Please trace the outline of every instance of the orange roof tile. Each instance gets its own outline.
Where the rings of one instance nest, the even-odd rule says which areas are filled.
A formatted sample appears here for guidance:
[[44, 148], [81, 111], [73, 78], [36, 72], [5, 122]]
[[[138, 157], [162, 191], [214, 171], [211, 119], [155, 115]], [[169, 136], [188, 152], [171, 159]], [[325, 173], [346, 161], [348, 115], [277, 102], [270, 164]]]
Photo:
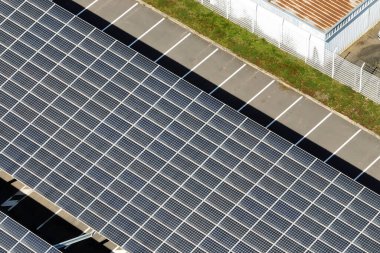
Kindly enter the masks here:
[[335, 25], [339, 21], [353, 10], [357, 6], [365, 0], [270, 0], [270, 2], [294, 14], [300, 18], [306, 21], [323, 30], [327, 30]]

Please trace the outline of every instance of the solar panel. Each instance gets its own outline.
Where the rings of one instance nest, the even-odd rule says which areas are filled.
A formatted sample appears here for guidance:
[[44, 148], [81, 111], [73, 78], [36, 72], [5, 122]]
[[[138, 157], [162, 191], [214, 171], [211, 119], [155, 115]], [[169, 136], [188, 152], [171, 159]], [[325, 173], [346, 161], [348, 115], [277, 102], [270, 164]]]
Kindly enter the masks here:
[[[380, 197], [314, 157], [200, 90], [58, 6], [46, 0], [15, 1], [0, 1], [1, 19], [0, 30], [5, 36], [1, 38], [0, 65], [1, 69], [0, 108], [0, 167], [118, 245], [131, 252], [296, 252], [302, 251], [319, 252], [373, 252], [380, 251], [378, 232], [380, 228]], [[26, 26], [19, 20], [20, 16], [34, 20]], [[15, 53], [19, 58], [8, 57]]]
[[7, 252], [40, 253], [59, 253], [60, 251], [52, 246], [30, 231], [9, 217], [5, 213], [0, 212], [0, 252], [6, 253]]

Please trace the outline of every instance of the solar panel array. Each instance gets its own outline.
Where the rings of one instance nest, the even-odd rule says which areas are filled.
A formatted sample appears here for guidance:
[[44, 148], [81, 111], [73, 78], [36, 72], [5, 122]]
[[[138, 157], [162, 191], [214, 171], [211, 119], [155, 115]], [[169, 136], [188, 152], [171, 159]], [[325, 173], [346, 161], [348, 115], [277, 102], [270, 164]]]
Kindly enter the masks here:
[[0, 51], [1, 84], [0, 95], [0, 167], [123, 248], [132, 252], [305, 252], [380, 252], [380, 197], [324, 163], [203, 92], [56, 5], [46, 0], [2, 0], [1, 4], [0, 33], [1, 42]]
[[5, 213], [0, 212], [0, 252], [3, 253], [13, 252], [28, 253], [34, 253], [32, 252], [41, 253], [59, 253], [60, 251], [52, 246], [30, 231], [9, 217]]

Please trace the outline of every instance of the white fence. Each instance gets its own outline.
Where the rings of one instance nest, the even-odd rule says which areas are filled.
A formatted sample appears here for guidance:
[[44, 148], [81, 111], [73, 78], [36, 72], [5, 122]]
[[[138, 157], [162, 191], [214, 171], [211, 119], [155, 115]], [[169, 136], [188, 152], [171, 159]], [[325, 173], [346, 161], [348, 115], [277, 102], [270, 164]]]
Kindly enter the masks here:
[[[198, 0], [202, 4], [212, 10], [263, 38], [282, 49], [302, 59], [311, 66], [325, 74], [361, 93], [368, 98], [380, 104], [380, 78], [368, 72], [365, 65], [358, 66], [344, 59], [337, 54], [348, 46], [361, 35], [365, 31], [353, 30], [349, 28], [363, 24], [363, 17], [367, 17], [365, 20], [367, 30], [375, 25], [380, 19], [380, 1], [372, 0], [368, 0], [356, 8], [354, 12], [339, 23], [326, 34], [316, 29], [304, 22], [287, 13], [264, 0]], [[351, 31], [350, 40], [344, 46], [340, 40], [347, 39], [346, 34]], [[333, 43], [325, 42], [327, 36], [329, 36], [328, 41]], [[336, 49], [333, 51], [329, 50], [332, 46]], [[341, 32], [343, 38], [339, 38]]]

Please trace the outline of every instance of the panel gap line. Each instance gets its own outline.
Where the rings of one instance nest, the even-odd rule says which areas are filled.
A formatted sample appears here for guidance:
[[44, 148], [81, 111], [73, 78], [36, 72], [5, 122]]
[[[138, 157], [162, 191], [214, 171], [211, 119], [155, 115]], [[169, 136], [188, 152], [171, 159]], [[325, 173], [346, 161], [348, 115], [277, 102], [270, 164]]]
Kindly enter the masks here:
[[295, 105], [304, 97], [302, 96], [301, 96], [288, 107], [271, 122], [265, 127], [268, 128], [273, 124], [287, 112]]
[[157, 26], [163, 21], [166, 19], [164, 18], [161, 19], [146, 31], [137, 38], [131, 43], [127, 46], [131, 47], [137, 42], [140, 40], [147, 34]]
[[249, 100], [242, 106], [237, 110], [239, 112], [244, 108], [251, 102], [255, 99], [261, 94], [275, 82], [275, 80], [273, 80], [269, 83], [262, 89], [257, 93]]
[[[11, 7], [11, 8], [15, 8], [14, 9], [11, 13], [6, 16], [4, 16], [4, 20], [0, 22], [0, 25], [2, 25], [5, 21], [10, 20], [8, 19], [16, 13], [18, 12], [22, 12], [18, 9], [22, 6], [29, 1], [25, 0], [22, 0], [24, 1], [16, 8], [13, 7], [11, 5], [4, 2], [6, 5]], [[21, 34], [20, 38], [22, 36]], [[2, 14], [1, 16], [3, 16]]]
[[104, 32], [106, 30], [119, 20], [126, 14], [138, 5], [138, 3], [135, 3], [134, 5], [129, 8], [119, 16], [110, 23], [104, 28], [101, 30]]
[[232, 74], [226, 79], [216, 87], [208, 94], [211, 95], [222, 86], [226, 83], [232, 78], [242, 69], [247, 65], [245, 64], [244, 64], [239, 68]]
[[356, 181], [365, 173], [378, 161], [380, 160], [380, 156], [378, 156], [375, 160], [364, 169], [354, 180]]
[[[46, 108], [39, 113], [38, 112], [38, 116], [28, 123], [27, 127], [22, 131], [5, 147], [2, 149], [5, 150], [9, 145], [13, 145], [13, 141], [19, 137], [20, 136], [24, 134], [25, 129], [34, 123], [36, 119], [44, 113], [48, 107], [52, 105], [60, 96], [57, 96], [56, 98], [52, 100]], [[8, 112], [0, 118], [0, 120], [4, 120], [2, 119], [10, 112], [20, 103], [22, 102], [27, 95], [32, 94], [33, 89], [32, 89], [26, 93], [20, 100], [19, 98], [19, 102], [14, 105]], [[34, 53], [29, 60], [28, 60], [9, 78], [11, 79], [14, 75], [16, 73], [21, 70], [23, 66], [27, 63], [40, 51], [42, 47]], [[24, 166], [42, 147], [42, 144], [35, 152], [32, 156], [29, 157], [26, 161], [21, 164], [20, 168]], [[55, 68], [55, 67], [45, 74], [43, 78], [39, 81], [38, 81], [36, 85], [40, 84], [43, 79], [50, 74]], [[88, 35], [83, 38], [81, 42], [87, 38], [95, 29], [95, 27]], [[71, 86], [67, 86], [61, 93], [62, 94]], [[53, 37], [51, 38], [45, 42], [45, 45], [48, 44]], [[63, 58], [58, 63], [57, 65], [58, 67], [65, 58]], [[65, 27], [68, 25], [64, 25], [57, 33], [57, 34]], [[74, 14], [73, 16], [70, 20], [70, 21], [74, 19], [76, 17]], [[69, 52], [71, 53], [77, 47], [75, 47]], [[52, 138], [51, 136], [44, 144]], [[19, 169], [12, 173], [15, 174]], [[73, 82], [80, 77], [78, 76]], [[37, 187], [40, 183], [34, 188], [36, 189]]]
[[[333, 219], [328, 225], [324, 227], [324, 229], [315, 239], [309, 246], [306, 250], [306, 252], [309, 252], [315, 243], [319, 240], [325, 243], [336, 250], [336, 248], [335, 248], [328, 243], [326, 243], [324, 239], [321, 239], [321, 236], [325, 234], [325, 232], [329, 230], [332, 224], [342, 215], [345, 210], [350, 210], [349, 207], [354, 201], [354, 200], [358, 199], [358, 197], [365, 188], [366, 187], [361, 187], [363, 188], [354, 195], [352, 195], [352, 199], [348, 202], [348, 204], [344, 206], [340, 212], [336, 215], [335, 215]], [[333, 232], [336, 234], [337, 234], [335, 231]], [[352, 240], [351, 242], [348, 243], [352, 243]], [[335, 178], [334, 182], [336, 180]], [[367, 226], [369, 224], [368, 222]], [[347, 251], [342, 251], [345, 252]], [[332, 229], [331, 231], [333, 231]], [[360, 232], [359, 233], [360, 235]]]
[[[298, 226], [297, 226], [297, 222], [298, 222], [300, 218], [305, 216], [307, 211], [314, 205], [315, 205], [317, 200], [324, 194], [324, 191], [320, 191], [315, 199], [309, 203], [307, 207], [301, 213], [291, 224], [281, 235], [271, 246], [268, 250], [267, 252], [268, 252], [285, 236], [290, 229], [294, 227], [294, 225], [296, 226], [300, 229], [306, 232], [305, 229]], [[339, 176], [341, 174], [337, 174], [335, 177], [335, 178], [328, 182], [328, 184], [325, 189], [326, 189], [332, 185]], [[305, 172], [319, 159], [315, 158], [315, 160], [306, 168]], [[307, 216], [308, 217], [319, 224], [322, 224], [317, 221], [314, 220], [314, 218]], [[304, 174], [303, 172], [301, 176]]]
[[[304, 174], [317, 160], [317, 158], [315, 158], [310, 164], [308, 167], [304, 166], [305, 170], [301, 173], [296, 178], [288, 188], [287, 190], [286, 190], [270, 205], [261, 217], [262, 218], [258, 218], [256, 222], [255, 221], [253, 225], [251, 225], [250, 229], [246, 231], [244, 235], [239, 238], [239, 239], [234, 245], [229, 252], [232, 252], [235, 247], [241, 242], [244, 240], [244, 239], [248, 234], [260, 221], [264, 223], [263, 218], [269, 211], [272, 211], [272, 209], [282, 198], [290, 189], [294, 184], [299, 181]], [[277, 164], [283, 157], [287, 157], [287, 153], [296, 145], [292, 144], [285, 152], [283, 152], [281, 156], [261, 177], [250, 189], [250, 190], [246, 192], [245, 196], [248, 196], [251, 191], [255, 187], [261, 185], [259, 185], [263, 178], [264, 178], [269, 175], [270, 172]], [[244, 197], [239, 200], [239, 201], [231, 210], [233, 209], [240, 204], [241, 200], [245, 198]], [[286, 218], [279, 214], [279, 216], [283, 217], [285, 220]], [[296, 243], [300, 245], [297, 241]], [[332, 183], [331, 181], [330, 184]]]
[[[22, 4], [9, 14], [9, 16], [4, 19], [0, 24], [1, 26], [4, 22], [8, 21], [12, 21], [10, 22], [15, 23], [9, 18], [12, 16], [16, 13], [18, 12], [24, 14], [23, 11], [20, 11], [19, 8], [24, 5], [25, 2], [28, 2], [26, 1], [25, 0]], [[0, 56], [3, 56], [8, 50], [12, 50], [11, 47], [13, 47], [16, 42], [20, 40], [13, 35], [10, 35], [9, 32], [4, 29], [4, 32], [16, 39], [15, 40], [7, 46], [5, 50], [0, 54]], [[33, 25], [32, 25], [23, 31], [19, 37], [20, 38], [26, 34], [30, 29], [34, 25], [43, 17], [41, 15], [38, 19], [34, 20]], [[19, 71], [23, 68], [26, 63], [30, 62], [30, 59], [36, 55], [40, 50], [41, 48], [35, 52], [31, 57], [31, 58], [26, 60], [26, 62], [22, 64], [19, 68], [15, 68]], [[16, 73], [13, 73], [10, 77], [6, 77], [11, 80]], [[44, 45], [48, 43], [53, 38], [51, 38], [46, 42], [45, 41]], [[46, 12], [48, 13], [52, 8], [51, 6]], [[4, 84], [6, 83], [4, 83], [0, 85], [0, 89]], [[70, 21], [76, 16], [74, 15], [72, 19]], [[8, 60], [6, 62], [9, 64]], [[66, 25], [62, 26], [65, 27]], [[14, 107], [10, 108], [13, 109], [13, 108]], [[2, 116], [1, 119], [3, 118]]]
[[190, 32], [188, 33], [182, 38], [166, 51], [158, 58], [154, 61], [156, 63], [170, 52], [177, 46], [192, 34]]
[[[204, 203], [209, 196], [214, 193], [218, 186], [222, 184], [225, 180], [234, 170], [232, 170], [223, 178], [222, 178], [220, 182], [208, 193], [206, 197], [204, 197], [196, 207], [188, 214], [186, 216], [181, 222], [170, 234], [166, 239], [162, 241], [160, 245], [156, 249], [156, 250], [166, 243], [168, 239], [173, 235], [182, 224], [187, 223], [188, 225], [187, 219], [194, 213], [196, 213], [196, 211], [202, 203]], [[197, 165], [197, 168], [190, 174], [188, 178], [181, 183], [180, 187], [175, 190], [160, 206], [155, 212], [152, 217], [157, 213], [157, 211], [164, 207], [168, 200], [174, 198], [176, 193], [181, 189], [184, 189], [184, 186], [196, 173], [209, 159], [205, 159], [200, 165]], [[247, 119], [245, 119], [226, 137], [208, 157], [212, 157], [223, 145], [239, 128]], [[203, 128], [202, 126], [188, 141], [188, 144]], [[218, 114], [226, 105], [222, 106], [214, 115], [218, 115]], [[210, 117], [207, 122], [203, 125], [205, 126], [215, 117]], [[186, 144], [177, 152], [179, 153], [186, 145]], [[197, 248], [196, 244], [195, 247], [192, 251]], [[138, 229], [134, 235], [139, 231]]]
[[335, 151], [325, 160], [323, 161], [326, 163], [334, 156], [342, 149], [356, 136], [361, 132], [361, 129], [358, 130], [347, 140]]
[[[29, 231], [31, 232], [28, 231], [28, 233], [25, 233], [19, 240], [19, 242], [21, 242], [29, 235], [31, 235], [29, 234], [33, 232]], [[9, 252], [15, 252], [13, 251], [14, 249], [14, 248], [19, 244], [16, 244], [12, 246], [8, 251]], [[0, 249], [2, 249], [1, 247]]]
[[[39, 152], [44, 145], [54, 137], [50, 136], [28, 159], [21, 164], [19, 169], [18, 169], [12, 174], [15, 174], [21, 168], [31, 159], [32, 159], [37, 152]], [[57, 96], [56, 98], [52, 100], [48, 106], [43, 110], [40, 112], [38, 116], [42, 115], [60, 96]], [[37, 189], [42, 182], [54, 171], [55, 167], [54, 167], [33, 189]], [[73, 80], [72, 83], [79, 79], [81, 75], [93, 65], [95, 61], [93, 63], [89, 65], [86, 69]], [[46, 73], [46, 75], [40, 80], [42, 80], [54, 70], [56, 68], [53, 68], [53, 69]], [[94, 28], [88, 35], [83, 38], [81, 42], [87, 38], [96, 28]], [[69, 155], [83, 142], [81, 141], [75, 148], [71, 150], [71, 152], [67, 155]], [[38, 117], [35, 118], [35, 119], [28, 123], [28, 127], [34, 123], [34, 122]], [[68, 85], [61, 93], [62, 94], [68, 89], [72, 86]], [[60, 161], [56, 166], [56, 167], [60, 165], [67, 157], [66, 157]], [[100, 89], [88, 100], [90, 101], [101, 89]], [[78, 110], [80, 110], [89, 102], [87, 101], [86, 103], [81, 106]], [[68, 121], [67, 122], [73, 118], [76, 114], [75, 112], [72, 116], [70, 116]], [[62, 130], [65, 125], [64, 123], [57, 131]], [[17, 137], [23, 134], [24, 130], [28, 128], [25, 128]], [[64, 58], [58, 62], [58, 65], [60, 65]], [[98, 60], [104, 53], [105, 52], [103, 52], [102, 54], [97, 57]], [[24, 95], [24, 97], [29, 94], [32, 90], [30, 91]], [[78, 47], [74, 47], [70, 52], [70, 53], [75, 49]], [[110, 48], [116, 41], [109, 46]], [[60, 197], [57, 201], [61, 199], [63, 197]], [[90, 134], [94, 131], [90, 131], [90, 133], [88, 134]], [[75, 14], [72, 18], [72, 20], [75, 16]], [[60, 29], [62, 29], [66, 26], [64, 26]], [[36, 84], [38, 84], [42, 81], [40, 81]], [[10, 143], [7, 147], [11, 144], [13, 143]], [[47, 43], [50, 41], [46, 42]]]
[[[104, 119], [103, 119], [77, 144], [55, 167], [45, 178], [51, 174], [54, 170], [57, 167], [69, 157], [80, 145], [80, 144], [85, 143], [84, 140], [85, 140], [103, 123]], [[74, 184], [71, 185], [61, 197], [57, 199], [55, 203], [58, 203], [62, 198], [66, 194], [84, 177], [89, 175], [86, 174], [91, 170], [88, 170], [79, 177]], [[98, 87], [98, 91], [94, 93], [86, 103], [82, 105], [80, 109], [78, 110], [82, 110], [86, 104], [90, 101], [92, 101], [93, 97], [101, 91], [103, 87], [99, 88]], [[115, 76], [138, 54], [136, 51], [136, 53], [130, 60], [125, 62], [124, 66], [117, 71], [110, 79], [111, 79]], [[133, 92], [132, 92], [127, 96], [123, 99], [123, 100], [119, 102], [119, 105], [123, 103]], [[84, 210], [77, 216], [79, 220], [79, 218], [82, 213], [89, 208], [90, 205], [86, 206], [88, 207], [84, 207]], [[118, 142], [114, 142], [109, 149], [113, 147]], [[102, 54], [97, 57], [99, 58], [108, 50], [105, 50]], [[116, 106], [110, 113], [114, 112], [118, 106]], [[107, 48], [109, 48], [118, 40], [116, 40]], [[67, 122], [76, 115], [77, 114], [73, 114], [69, 120]], [[108, 151], [107, 149], [107, 152], [103, 153], [102, 158]], [[94, 163], [95, 165], [100, 159], [100, 158]], [[90, 69], [92, 65], [92, 64], [87, 68]], [[90, 202], [92, 203], [97, 199], [95, 198], [94, 197], [94, 201]], [[124, 137], [122, 135], [120, 138]], [[64, 126], [63, 124], [62, 127]], [[107, 189], [106, 187], [105, 190]]]
[[182, 77], [183, 80], [186, 77], [198, 67], [203, 63], [215, 53], [220, 49], [218, 48], [217, 48], [207, 56], [201, 61], [190, 70], [185, 74]]
[[[292, 144], [281, 156], [276, 162], [272, 164], [270, 168], [251, 186], [249, 190], [245, 192], [242, 198], [241, 198], [235, 203], [231, 201], [233, 203], [233, 207], [226, 213], [224, 217], [230, 217], [231, 212], [236, 208], [240, 206], [242, 200], [245, 199], [254, 188], [257, 187], [263, 178], [267, 177], [272, 168], [276, 166], [276, 165], [286, 154], [293, 146]], [[211, 193], [216, 192], [218, 188], [238, 167], [252, 152], [248, 152], [239, 162], [236, 166], [231, 169], [231, 170], [221, 181], [211, 192], [197, 207], [197, 208], [204, 202], [206, 202], [207, 197], [211, 195]], [[195, 251], [196, 249], [201, 247], [201, 245], [206, 238], [209, 238], [213, 231], [220, 226], [220, 224], [226, 219], [224, 218], [217, 222], [213, 227], [197, 245], [191, 252], [191, 253]], [[252, 149], [253, 153], [258, 144], [265, 143], [264, 141], [271, 132], [269, 130], [265, 135]], [[252, 228], [262, 219], [258, 219], [247, 231], [248, 232], [252, 230]], [[271, 207], [275, 205], [282, 196], [280, 196], [272, 205]], [[232, 246], [229, 250], [230, 253], [238, 243]], [[239, 243], [245, 235], [237, 239]], [[271, 208], [268, 208], [262, 217], [268, 212]], [[299, 176], [300, 178], [303, 173]], [[292, 183], [294, 184], [297, 180]], [[243, 121], [241, 125], [245, 122]], [[285, 191], [283, 194], [287, 193]]]
[[[379, 216], [380, 212], [380, 210], [377, 210], [376, 215], [375, 214], [371, 220], [369, 220], [369, 221], [361, 231], [359, 231], [359, 232], [354, 239], [351, 240], [347, 246], [342, 252], [346, 252], [351, 245], [353, 245], [363, 250], [364, 252], [363, 246], [359, 245], [361, 244], [358, 245], [355, 243], [359, 237], [360, 236], [364, 234], [366, 236], [372, 240], [374, 239], [372, 238], [367, 235], [363, 233], [365, 232], [369, 225], [374, 224], [375, 219]], [[367, 187], [363, 187], [361, 191], [365, 191], [363, 190]], [[358, 195], [359, 197], [359, 194]]]
[[[180, 149], [176, 151], [175, 155], [172, 157], [167, 161], [165, 161], [165, 165], [161, 167], [149, 181], [138, 191], [136, 193], [127, 203], [127, 204], [122, 207], [117, 213], [118, 214], [124, 209], [126, 205], [130, 204], [135, 197], [145, 188], [145, 186], [149, 185], [154, 178], [163, 170], [166, 165], [170, 163], [175, 156], [180, 153], [181, 150], [188, 144], [190, 144], [190, 142], [196, 134], [193, 135]], [[148, 144], [136, 157], [133, 161], [138, 160], [141, 154], [150, 147], [150, 146], [161, 134], [163, 132], [167, 129], [170, 124], [164, 129], [163, 129], [161, 133]], [[157, 212], [157, 211], [164, 207], [165, 203], [171, 198], [169, 198], [163, 202], [160, 206], [154, 213], [149, 216], [153, 217]], [[174, 196], [175, 192], [177, 192], [183, 185], [187, 180], [186, 180], [169, 196]], [[181, 114], [179, 114], [174, 118], [173, 118], [172, 122], [175, 122]], [[107, 224], [99, 231], [100, 233], [104, 230], [102, 229], [107, 226], [111, 221], [111, 220], [107, 222]], [[141, 226], [141, 228], [150, 220], [148, 218]], [[203, 93], [200, 93], [194, 98], [194, 102], [201, 94]], [[184, 112], [191, 104], [190, 102], [184, 109]], [[177, 84], [183, 78], [179, 78], [176, 82]], [[212, 117], [204, 124], [206, 125], [213, 117]], [[196, 132], [198, 133], [200, 132], [203, 127], [202, 127]], [[165, 94], [169, 92], [172, 88], [168, 89]], [[123, 244], [125, 245], [130, 240], [128, 240]], [[140, 229], [139, 229], [133, 234], [136, 234]], [[142, 117], [145, 115], [144, 113]], [[132, 238], [133, 236], [129, 237]], [[136, 123], [138, 122], [137, 120]]]
[[[118, 142], [123, 138], [125, 134], [123, 134], [113, 143], [111, 143], [111, 145], [97, 160], [94, 164], [98, 163], [103, 157], [107, 157], [107, 153], [111, 150], [111, 148], [115, 147]], [[111, 183], [106, 187], [99, 193], [99, 196], [105, 192], [112, 183], [119, 179], [119, 175], [115, 176]], [[140, 161], [138, 159], [143, 152], [147, 150], [150, 144], [148, 146], [143, 148], [143, 149], [133, 160], [130, 164], [131, 164], [136, 161]], [[141, 114], [140, 118], [129, 128], [131, 129], [138, 124], [137, 123], [151, 110], [147, 110], [144, 114]], [[78, 216], [78, 217], [82, 215], [86, 210], [89, 210], [89, 207], [97, 200], [95, 197], [87, 207], [84, 207], [84, 209]], [[148, 74], [142, 82], [143, 82], [152, 75], [152, 74], [159, 66], [159, 65], [149, 74]], [[107, 220], [105, 225], [99, 231], [99, 233], [102, 233], [103, 229], [112, 221], [112, 219], [108, 221]], [[123, 104], [125, 100], [129, 97], [129, 95], [123, 99], [119, 104]], [[78, 182], [84, 176], [86, 176], [87, 172], [86, 172], [76, 181]], [[140, 86], [136, 86], [132, 92], [131, 91], [130, 95], [134, 93], [134, 91]], [[123, 208], [119, 210], [114, 210], [116, 211], [118, 215], [124, 207]], [[153, 143], [160, 135], [159, 135], [153, 139], [152, 142]], [[117, 107], [115, 107], [113, 111], [111, 112], [112, 114]], [[167, 92], [172, 89], [170, 88], [165, 92]], [[158, 99], [153, 106], [157, 103], [158, 103]], [[122, 70], [125, 66], [121, 68]], [[177, 80], [181, 80], [180, 78]], [[128, 201], [127, 204], [129, 203]]]

